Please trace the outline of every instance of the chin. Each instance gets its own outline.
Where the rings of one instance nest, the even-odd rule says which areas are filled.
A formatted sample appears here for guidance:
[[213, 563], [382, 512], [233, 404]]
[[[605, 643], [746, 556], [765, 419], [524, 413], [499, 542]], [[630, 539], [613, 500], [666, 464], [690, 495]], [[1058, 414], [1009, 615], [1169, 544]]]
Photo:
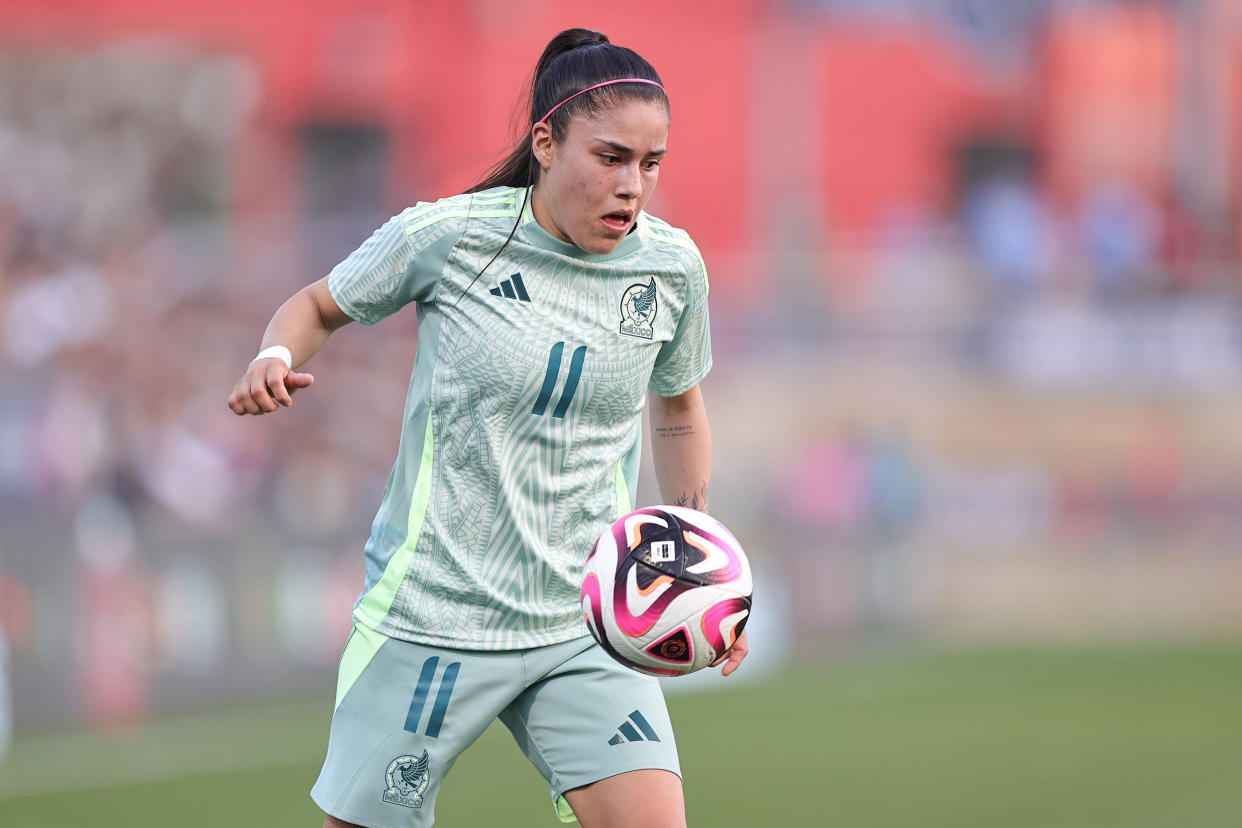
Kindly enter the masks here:
[[575, 242], [581, 249], [588, 253], [596, 255], [604, 255], [613, 252], [619, 245], [622, 239], [600, 238], [596, 238], [586, 242]]

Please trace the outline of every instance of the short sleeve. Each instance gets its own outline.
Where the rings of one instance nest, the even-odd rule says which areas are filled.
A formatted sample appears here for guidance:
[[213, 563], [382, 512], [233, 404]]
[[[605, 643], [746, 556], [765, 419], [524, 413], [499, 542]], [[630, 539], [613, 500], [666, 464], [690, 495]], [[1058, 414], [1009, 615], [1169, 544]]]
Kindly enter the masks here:
[[686, 288], [688, 296], [673, 337], [662, 346], [656, 360], [649, 384], [650, 391], [664, 397], [674, 397], [689, 391], [705, 378], [712, 365], [710, 330], [707, 296], [708, 292], [707, 274], [701, 258], [696, 255], [691, 266]]
[[446, 235], [450, 222], [440, 222], [422, 232], [410, 233], [410, 217], [431, 206], [421, 204], [393, 217], [328, 274], [328, 288], [333, 298], [344, 312], [354, 320], [367, 325], [376, 323], [413, 301], [426, 302], [433, 300], [454, 238]]

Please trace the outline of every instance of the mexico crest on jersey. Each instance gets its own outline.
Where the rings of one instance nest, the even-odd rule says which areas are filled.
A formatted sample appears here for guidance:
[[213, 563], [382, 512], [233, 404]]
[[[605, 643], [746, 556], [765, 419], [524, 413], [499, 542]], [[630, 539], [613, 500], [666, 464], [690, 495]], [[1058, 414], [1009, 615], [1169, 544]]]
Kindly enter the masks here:
[[654, 276], [651, 276], [649, 285], [640, 283], [629, 286], [625, 291], [621, 300], [621, 320], [619, 330], [620, 334], [639, 338], [652, 339], [654, 331], [653, 325], [657, 310], [657, 290]]
[[429, 757], [427, 751], [423, 751], [421, 758], [408, 755], [396, 757], [388, 766], [385, 780], [387, 784], [383, 797], [385, 802], [411, 808], [421, 808], [424, 794], [429, 784]]

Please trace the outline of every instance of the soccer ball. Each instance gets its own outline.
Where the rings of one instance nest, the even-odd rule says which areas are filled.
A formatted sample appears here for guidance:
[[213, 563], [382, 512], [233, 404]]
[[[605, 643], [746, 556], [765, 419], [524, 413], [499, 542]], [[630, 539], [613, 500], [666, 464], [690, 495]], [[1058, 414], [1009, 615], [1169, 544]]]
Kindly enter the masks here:
[[615, 521], [600, 537], [585, 565], [580, 597], [585, 620], [594, 638], [613, 658], [636, 671], [659, 676], [679, 676], [703, 669], [726, 652], [743, 630], [751, 609], [752, 581], [749, 563], [741, 545], [719, 521], [697, 510], [674, 506], [658, 506], [636, 510]]

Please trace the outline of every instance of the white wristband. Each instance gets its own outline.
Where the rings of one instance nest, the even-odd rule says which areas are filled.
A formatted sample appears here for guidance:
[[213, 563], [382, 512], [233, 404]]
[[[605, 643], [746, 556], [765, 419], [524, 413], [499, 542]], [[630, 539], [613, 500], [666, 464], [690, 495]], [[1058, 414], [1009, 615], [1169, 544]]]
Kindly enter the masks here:
[[292, 356], [290, 350], [282, 344], [265, 348], [252, 360], [252, 362], [268, 358], [277, 358], [283, 361], [288, 368], [292, 369]]

